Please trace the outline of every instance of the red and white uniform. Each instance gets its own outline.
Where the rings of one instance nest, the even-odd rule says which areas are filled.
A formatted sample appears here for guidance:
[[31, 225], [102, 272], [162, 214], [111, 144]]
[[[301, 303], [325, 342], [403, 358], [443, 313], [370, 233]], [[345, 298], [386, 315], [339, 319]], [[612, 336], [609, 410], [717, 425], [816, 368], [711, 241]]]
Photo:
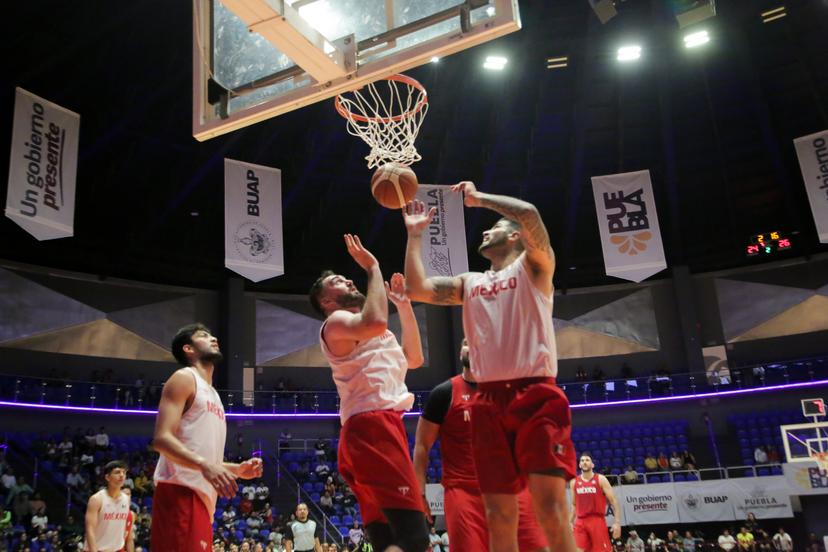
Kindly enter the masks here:
[[[158, 549], [172, 552], [196, 550], [202, 549], [202, 541], [212, 545], [212, 520], [216, 505], [217, 491], [198, 470], [182, 466], [161, 454], [154, 475], [156, 490], [153, 503], [151, 541], [153, 550]], [[212, 463], [219, 464], [223, 462], [226, 437], [225, 413], [220, 397], [214, 388], [200, 376], [194, 368], [188, 367], [183, 369], [192, 374], [196, 384], [196, 391], [191, 406], [182, 416], [175, 435], [186, 447]]]
[[[130, 497], [125, 493], [121, 492], [117, 498], [112, 498], [105, 489], [99, 492], [102, 498], [102, 506], [98, 513], [97, 525], [95, 533], [97, 548], [94, 552], [119, 552], [125, 545], [125, 529], [130, 513]], [[87, 544], [84, 540], [83, 551], [89, 551]]]
[[414, 396], [408, 390], [404, 381], [408, 366], [405, 356], [393, 333], [387, 329], [383, 334], [361, 342], [347, 355], [334, 355], [329, 349], [323, 337], [325, 325], [320, 330], [320, 346], [331, 366], [333, 376], [340, 398], [340, 416], [342, 423], [338, 453], [338, 469], [343, 478], [353, 491], [359, 504], [364, 525], [377, 521], [388, 522], [381, 510], [388, 508], [424, 511], [424, 507], [408, 450], [407, 437], [402, 421], [402, 413], [413, 406]]
[[577, 547], [585, 552], [607, 552], [612, 549], [605, 518], [607, 507], [606, 497], [600, 485], [599, 476], [595, 473], [589, 480], [585, 480], [580, 476], [576, 477], [574, 486], [576, 513], [576, 521], [573, 531]]
[[474, 401], [472, 423], [475, 461], [481, 490], [485, 493], [517, 494], [524, 488], [527, 473], [559, 470], [568, 480], [575, 476], [575, 453], [571, 438], [571, 415], [567, 398], [554, 382], [557, 372], [556, 346], [552, 319], [553, 297], [538, 291], [525, 267], [525, 253], [503, 270], [467, 275], [464, 282], [463, 323], [469, 345], [471, 370], [478, 383], [478, 393]]
[[[471, 422], [471, 405], [477, 388], [458, 375], [450, 379], [452, 390], [450, 406], [440, 425], [439, 433], [442, 464], [442, 482], [444, 489], [444, 508], [450, 544], [455, 550], [489, 552], [488, 528], [485, 513], [485, 507], [478, 483], [473, 457]], [[518, 530], [519, 550], [526, 552], [547, 547], [546, 540], [534, 514], [528, 489], [519, 494], [519, 525]]]
[[124, 531], [124, 539], [125, 543], [123, 547], [120, 552], [126, 552], [126, 544], [129, 540], [133, 525], [134, 521], [134, 516], [132, 511], [130, 510], [128, 514], [126, 523]]

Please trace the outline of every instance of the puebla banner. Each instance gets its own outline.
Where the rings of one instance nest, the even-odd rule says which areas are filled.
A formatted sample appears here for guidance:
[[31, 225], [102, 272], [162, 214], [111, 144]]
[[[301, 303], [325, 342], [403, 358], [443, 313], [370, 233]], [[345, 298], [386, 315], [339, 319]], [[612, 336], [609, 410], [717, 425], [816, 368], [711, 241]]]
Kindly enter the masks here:
[[421, 254], [427, 277], [442, 276], [456, 276], [468, 271], [468, 261], [462, 195], [450, 192], [450, 186], [420, 184], [415, 197], [424, 203], [427, 209], [435, 207], [437, 212], [423, 236]]
[[808, 197], [819, 238], [821, 243], [828, 243], [828, 129], [821, 132], [795, 139], [794, 143]]
[[73, 236], [73, 230], [80, 116], [58, 105], [43, 99], [17, 87], [16, 92], [7, 198], [5, 215], [40, 241]]
[[426, 499], [429, 504], [431, 515], [442, 515], [445, 513], [444, 504], [444, 495], [445, 491], [442, 484], [426, 484]]
[[592, 183], [606, 274], [635, 282], [639, 282], [667, 267], [665, 258], [649, 171], [644, 171], [592, 177]]
[[225, 266], [252, 281], [257, 282], [284, 274], [281, 198], [281, 170], [229, 159], [225, 159]]
[[793, 494], [799, 495], [828, 494], [828, 474], [821, 470], [816, 462], [787, 462], [782, 465], [787, 484]]
[[788, 485], [784, 476], [763, 476], [765, 477], [728, 479], [729, 493], [733, 500], [736, 519], [745, 519], [748, 513], [754, 513], [757, 519], [786, 518], [794, 517], [790, 498], [792, 491]]

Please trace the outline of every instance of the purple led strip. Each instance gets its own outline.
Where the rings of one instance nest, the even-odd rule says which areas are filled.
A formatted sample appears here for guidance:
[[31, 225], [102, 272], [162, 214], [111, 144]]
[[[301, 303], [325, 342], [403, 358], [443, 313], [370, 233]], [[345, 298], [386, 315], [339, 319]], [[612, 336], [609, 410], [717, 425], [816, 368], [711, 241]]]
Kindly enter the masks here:
[[[804, 382], [746, 389], [732, 390], [685, 395], [593, 403], [572, 404], [571, 409], [613, 407], [668, 402], [694, 400], [707, 398], [739, 395], [822, 386], [828, 384], [828, 380], [817, 380], [819, 381]], [[152, 410], [122, 409], [91, 407], [68, 406], [0, 401], [0, 407], [6, 407], [75, 412], [89, 412], [115, 414], [155, 415], [158, 411]], [[280, 413], [226, 413], [226, 418], [249, 419], [339, 419], [339, 413], [304, 413], [300, 414]], [[419, 416], [421, 412], [406, 412], [404, 416]]]

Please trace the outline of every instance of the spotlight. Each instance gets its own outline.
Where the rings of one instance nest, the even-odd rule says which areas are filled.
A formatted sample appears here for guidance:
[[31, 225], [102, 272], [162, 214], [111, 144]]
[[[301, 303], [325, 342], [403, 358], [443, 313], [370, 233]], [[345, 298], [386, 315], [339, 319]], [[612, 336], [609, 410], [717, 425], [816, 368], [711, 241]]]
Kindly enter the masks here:
[[618, 49], [617, 56], [617, 60], [623, 62], [633, 61], [639, 59], [641, 56], [641, 52], [642, 48], [638, 45], [631, 45], [627, 46], [624, 46]]
[[485, 11], [487, 16], [489, 17], [493, 17], [496, 13], [496, 8], [493, 6], [488, 6]]
[[559, 57], [547, 58], [547, 69], [555, 69], [564, 68], [568, 66], [568, 56], [561, 56]]
[[786, 8], [784, 5], [761, 13], [762, 22], [766, 24], [770, 22], [784, 17], [788, 14], [786, 12]]
[[507, 58], [500, 56], [488, 56], [483, 64], [483, 68], [489, 70], [503, 70], [508, 61]]
[[711, 40], [708, 33], [705, 29], [701, 31], [695, 32], [684, 36], [684, 43], [686, 48], [694, 48], [707, 43]]

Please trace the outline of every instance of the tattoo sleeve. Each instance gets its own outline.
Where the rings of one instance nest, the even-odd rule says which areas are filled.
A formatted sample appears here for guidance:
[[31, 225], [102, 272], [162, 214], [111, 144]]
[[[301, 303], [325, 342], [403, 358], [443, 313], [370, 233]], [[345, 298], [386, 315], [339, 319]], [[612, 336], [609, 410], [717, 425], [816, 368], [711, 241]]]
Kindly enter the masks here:
[[431, 277], [432, 290], [431, 303], [441, 305], [455, 305], [462, 304], [462, 279], [455, 277]]
[[520, 224], [522, 229], [521, 238], [527, 250], [542, 250], [551, 252], [550, 239], [546, 228], [536, 208], [530, 203], [511, 197], [484, 193], [480, 195], [481, 206], [497, 212], [507, 218], [514, 220]]

